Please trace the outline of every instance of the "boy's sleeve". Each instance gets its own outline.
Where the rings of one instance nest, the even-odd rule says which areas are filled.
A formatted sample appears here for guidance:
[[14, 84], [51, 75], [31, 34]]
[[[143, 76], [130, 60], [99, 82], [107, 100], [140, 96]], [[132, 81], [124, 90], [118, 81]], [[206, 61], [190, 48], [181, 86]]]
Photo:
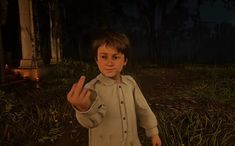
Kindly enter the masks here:
[[[93, 128], [99, 125], [102, 121], [106, 113], [106, 108], [105, 106], [100, 99], [96, 94], [94, 94], [92, 95], [96, 97], [91, 97], [93, 98], [93, 102], [91, 106], [87, 111], [83, 112], [79, 111], [78, 109], [74, 108], [76, 113], [76, 117], [80, 124], [85, 127], [88, 128]], [[92, 92], [94, 92], [93, 90]]]
[[91, 91], [91, 95], [90, 100], [91, 98], [92, 104], [91, 106], [87, 111], [83, 112], [79, 111], [78, 109], [74, 108], [76, 113], [76, 117], [80, 124], [85, 127], [88, 128], [93, 128], [99, 125], [102, 121], [105, 116], [106, 112], [106, 107], [103, 103], [101, 99], [97, 94], [95, 90], [95, 84], [97, 81], [97, 79], [93, 79], [93, 80], [86, 84], [84, 88], [86, 88], [90, 90]]
[[132, 77], [130, 77], [134, 85], [134, 91], [133, 91], [135, 103], [137, 118], [139, 122], [139, 125], [144, 128], [147, 136], [150, 137], [159, 133], [158, 131], [157, 124], [157, 120], [155, 115], [151, 109], [148, 104], [139, 87], [135, 81]]

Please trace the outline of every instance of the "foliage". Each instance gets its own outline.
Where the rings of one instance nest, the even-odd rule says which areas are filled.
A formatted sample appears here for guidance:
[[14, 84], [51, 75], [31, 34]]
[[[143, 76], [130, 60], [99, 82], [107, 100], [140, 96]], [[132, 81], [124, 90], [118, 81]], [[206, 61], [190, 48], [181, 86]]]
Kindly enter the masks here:
[[80, 76], [84, 75], [86, 76], [86, 80], [89, 80], [93, 78], [98, 74], [98, 70], [96, 66], [95, 65], [79, 61], [74, 61], [70, 59], [66, 60], [65, 60], [59, 63], [53, 68], [51, 74], [50, 72], [50, 76], [44, 78], [44, 80], [46, 83], [50, 82], [54, 82], [56, 85], [57, 83], [70, 84], [76, 82], [80, 77]]
[[[211, 99], [198, 99], [197, 104], [205, 104], [204, 108], [196, 109], [192, 107], [186, 107], [182, 106], [180, 108], [174, 105], [166, 105], [152, 104], [151, 107], [156, 115], [158, 120], [159, 131], [163, 146], [188, 146], [192, 145], [197, 146], [217, 146], [230, 145], [234, 144], [235, 140], [235, 115], [233, 111], [228, 108], [224, 108], [218, 103]], [[146, 144], [151, 145], [149, 139], [146, 139], [144, 131], [142, 129], [140, 136], [142, 143]]]
[[65, 60], [64, 61], [59, 63], [56, 67], [56, 70], [55, 75], [59, 78], [63, 77], [72, 78], [76, 78], [82, 76], [80, 75], [84, 75], [88, 76], [88, 78], [94, 77], [98, 72], [96, 71], [98, 71], [96, 67], [96, 66], [93, 65], [93, 66], [87, 63], [79, 61]]
[[192, 67], [188, 66], [186, 69], [191, 71], [192, 72], [196, 72], [201, 75], [201, 79], [199, 80], [194, 82], [194, 86], [191, 91], [193, 96], [200, 97], [206, 97], [214, 99], [219, 99], [223, 101], [230, 102], [234, 102], [235, 100], [235, 69], [233, 66], [223, 67], [216, 66], [212, 67], [211, 66], [205, 67], [199, 67], [201, 66], [196, 67]]
[[24, 96], [19, 94], [20, 91], [15, 91], [15, 93], [7, 94], [2, 97], [0, 102], [1, 104], [1, 124], [0, 128], [3, 133], [1, 133], [1, 145], [17, 145], [26, 144], [32, 142], [38, 143], [38, 142], [42, 143], [48, 140], [53, 141], [55, 140], [64, 133], [64, 131], [69, 124], [69, 120], [72, 121], [72, 111], [70, 107], [66, 101], [65, 88], [60, 86], [53, 88], [41, 90], [30, 89], [29, 85], [25, 90], [30, 91]]
[[193, 145], [202, 146], [200, 145], [206, 146], [229, 145], [235, 142], [234, 140], [235, 138], [235, 120], [234, 122], [235, 114], [232, 112], [224, 111], [216, 107], [211, 105], [211, 107], [209, 106], [205, 109], [200, 111], [190, 110], [179, 111], [175, 110], [164, 109], [156, 111], [157, 116], [159, 120], [159, 124], [160, 134], [162, 138], [163, 144], [167, 146], [180, 145]]
[[[71, 139], [75, 136], [81, 135], [81, 128], [78, 129], [74, 115], [74, 111], [69, 104], [66, 99], [66, 94], [70, 87], [70, 83], [74, 80], [79, 78], [81, 74], [87, 75], [88, 80], [95, 72], [95, 68], [83, 62], [78, 62], [66, 61], [57, 65], [53, 71], [49, 76], [42, 79], [42, 84], [40, 84], [41, 88], [33, 88], [39, 83], [29, 82], [23, 86], [21, 85], [14, 88], [11, 92], [7, 93], [0, 91], [0, 131], [2, 131], [0, 134], [0, 145], [22, 145], [42, 143], [49, 142], [53, 142], [63, 135], [65, 134], [70, 135]], [[73, 127], [74, 130], [69, 132], [65, 132], [69, 127]]]

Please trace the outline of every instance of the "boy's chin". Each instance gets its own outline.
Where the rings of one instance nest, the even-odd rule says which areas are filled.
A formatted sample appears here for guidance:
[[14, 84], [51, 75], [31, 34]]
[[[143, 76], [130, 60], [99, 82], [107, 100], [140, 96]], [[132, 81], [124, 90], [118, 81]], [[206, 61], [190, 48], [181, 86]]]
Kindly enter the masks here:
[[102, 74], [105, 76], [109, 78], [110, 78], [114, 79], [118, 77], [119, 75], [112, 73], [104, 73], [106, 74]]

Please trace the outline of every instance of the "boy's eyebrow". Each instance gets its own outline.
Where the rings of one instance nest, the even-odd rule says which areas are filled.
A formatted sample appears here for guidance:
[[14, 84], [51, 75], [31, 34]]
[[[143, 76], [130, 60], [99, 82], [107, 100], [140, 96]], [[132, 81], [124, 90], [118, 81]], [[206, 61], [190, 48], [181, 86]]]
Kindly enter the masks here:
[[116, 54], [112, 54], [115, 55], [121, 55], [121, 53], [114, 53]]
[[[102, 55], [107, 55], [109, 53], [102, 52], [98, 53]], [[115, 53], [111, 55], [120, 55], [122, 53], [118, 52], [120, 53]]]
[[101, 52], [99, 53], [97, 54], [99, 55], [107, 55], [109, 53]]

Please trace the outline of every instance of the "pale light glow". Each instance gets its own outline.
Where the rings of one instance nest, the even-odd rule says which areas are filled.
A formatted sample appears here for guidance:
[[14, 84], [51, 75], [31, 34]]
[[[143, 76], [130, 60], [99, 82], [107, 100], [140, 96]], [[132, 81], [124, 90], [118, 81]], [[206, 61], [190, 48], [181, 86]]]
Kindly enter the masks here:
[[9, 68], [8, 64], [5, 64], [5, 70], [8, 70]]
[[34, 81], [39, 81], [40, 77], [40, 70], [38, 69], [14, 69], [14, 72], [17, 73], [15, 74], [20, 73], [21, 76], [25, 79], [30, 79]]

